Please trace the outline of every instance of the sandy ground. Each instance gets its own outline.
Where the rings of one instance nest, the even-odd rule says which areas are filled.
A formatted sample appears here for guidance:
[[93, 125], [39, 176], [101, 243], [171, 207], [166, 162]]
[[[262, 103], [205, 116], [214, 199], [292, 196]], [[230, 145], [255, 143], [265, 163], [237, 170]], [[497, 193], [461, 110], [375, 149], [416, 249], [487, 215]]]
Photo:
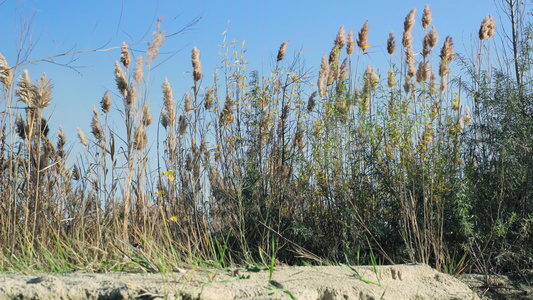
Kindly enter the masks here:
[[351, 268], [343, 266], [325, 267], [279, 267], [275, 269], [269, 282], [270, 271], [255, 269], [232, 269], [227, 271], [211, 269], [182, 270], [171, 274], [147, 274], [115, 273], [99, 274], [78, 272], [62, 275], [38, 274], [27, 275], [15, 274], [0, 274], [0, 300], [7, 299], [162, 299], [166, 297], [172, 299], [335, 299], [479, 299], [477, 295], [464, 283], [454, 277], [441, 273], [425, 265], [396, 265], [394, 266], [378, 266], [376, 270], [371, 267], [355, 267]]

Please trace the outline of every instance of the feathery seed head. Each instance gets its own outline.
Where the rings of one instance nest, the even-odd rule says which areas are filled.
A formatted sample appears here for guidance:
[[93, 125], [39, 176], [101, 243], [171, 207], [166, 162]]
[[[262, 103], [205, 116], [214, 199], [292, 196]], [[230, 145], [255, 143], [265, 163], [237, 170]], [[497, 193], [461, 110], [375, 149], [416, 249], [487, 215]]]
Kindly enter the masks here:
[[112, 104], [109, 93], [110, 92], [106, 91], [100, 103], [102, 111], [106, 114], [108, 114], [110, 110], [110, 108]]
[[51, 80], [47, 80], [46, 73], [43, 73], [41, 78], [34, 87], [32, 101], [33, 99], [33, 106], [42, 109], [48, 106], [52, 99], [51, 97], [53, 85], [51, 84]]
[[59, 126], [58, 136], [57, 145], [57, 152], [59, 157], [64, 158], [66, 154], [64, 147], [66, 143], [66, 137], [63, 132], [61, 126]]
[[434, 72], [433, 71], [429, 71], [431, 72], [429, 85], [430, 95], [433, 96], [436, 91], [437, 86], [436, 85], [436, 76]]
[[390, 31], [388, 40], [387, 41], [387, 52], [391, 55], [393, 55], [396, 49], [395, 38], [393, 31]]
[[286, 54], [286, 48], [288, 44], [289, 41], [286, 41], [282, 43], [279, 49], [277, 57], [277, 62], [283, 60]]
[[151, 126], [152, 120], [151, 115], [149, 107], [146, 103], [144, 103], [142, 111], [142, 122], [143, 126], [148, 127], [150, 124]]
[[494, 34], [495, 33], [496, 25], [494, 20], [492, 16], [490, 15], [483, 20], [479, 30], [479, 36], [480, 40], [490, 39]]
[[434, 25], [432, 27], [429, 33], [428, 44], [431, 49], [433, 49], [436, 45], [439, 39], [438, 36], [437, 32]]
[[414, 8], [406, 17], [404, 23], [404, 31], [402, 41], [402, 45], [407, 48], [411, 46], [412, 42], [412, 35], [411, 31], [413, 27], [415, 22], [415, 18], [416, 8]]
[[185, 112], [188, 113], [193, 110], [192, 103], [189, 93], [186, 92], [184, 97], [185, 99]]
[[368, 33], [368, 20], [367, 20], [358, 34], [358, 38], [357, 43], [358, 47], [365, 52], [368, 47], [368, 41], [367, 37]]
[[317, 83], [320, 96], [323, 98], [327, 97], [326, 96], [327, 89], [326, 88], [327, 81], [329, 69], [328, 68], [328, 63], [327, 58], [325, 53], [322, 58], [321, 67], [319, 73], [318, 83]]
[[418, 69], [416, 73], [416, 80], [418, 83], [423, 82], [424, 82], [427, 80], [429, 72], [429, 62], [425, 62], [421, 61], [419, 64]]
[[411, 46], [404, 49], [406, 50], [405, 51], [406, 63], [408, 67], [408, 71], [407, 73], [409, 77], [413, 77], [416, 73], [416, 68], [414, 56], [414, 52]]
[[204, 98], [205, 108], [205, 109], [209, 110], [212, 107], [214, 99], [214, 93], [211, 87], [208, 87], [207, 91]]
[[316, 103], [315, 98], [317, 94], [316, 90], [315, 92], [313, 92], [309, 98], [307, 108], [308, 112], [312, 112], [314, 108]]
[[179, 131], [180, 135], [185, 135], [187, 128], [187, 120], [185, 116], [181, 115], [180, 114], [179, 121]]
[[99, 140], [99, 141], [103, 139], [103, 130], [101, 125], [99, 121], [99, 114], [95, 106], [93, 106], [93, 117], [91, 123], [91, 131], [95, 139]]
[[135, 132], [135, 136], [134, 145], [136, 150], [141, 150], [145, 148], [147, 144], [147, 135], [146, 131], [143, 126], [139, 126], [136, 130]]
[[355, 48], [355, 44], [354, 35], [353, 31], [351, 29], [349, 30], [347, 46], [346, 50], [348, 55], [351, 56]]
[[126, 45], [125, 41], [123, 41], [121, 49], [121, 61], [125, 68], [128, 69], [130, 64], [131, 64], [131, 60], [130, 53], [128, 49], [128, 45]]
[[342, 25], [339, 30], [335, 40], [334, 43], [336, 48], [340, 49], [339, 50], [343, 48], [346, 43], [346, 41], [344, 25]]
[[164, 36], [165, 32], [160, 30], [160, 25], [164, 18], [162, 18], [157, 20], [157, 31], [153, 31], [153, 41], [148, 43], [147, 59], [146, 62], [147, 66], [150, 66], [153, 61], [159, 54], [159, 50], [165, 40]]
[[26, 139], [29, 129], [26, 123], [20, 115], [21, 114], [17, 114], [15, 124], [15, 130], [19, 137], [24, 140], [25, 139]]
[[451, 37], [447, 36], [445, 40], [445, 42], [441, 51], [440, 58], [448, 64], [449, 64], [453, 61], [455, 54], [453, 46], [453, 42]]
[[175, 114], [173, 92], [170, 83], [169, 83], [167, 78], [166, 77], [162, 87], [163, 88], [164, 100], [164, 107], [166, 112], [167, 122], [168, 125], [173, 126], [175, 121]]
[[87, 139], [85, 135], [81, 129], [81, 128], [78, 127], [77, 129], [78, 133], [78, 137], [81, 144], [85, 146], [86, 149], [88, 147], [88, 143]]
[[200, 56], [200, 52], [195, 46], [192, 51], [192, 56], [193, 74], [193, 78], [195, 82], [199, 81], [202, 77], [202, 67], [201, 62], [199, 56]]
[[137, 59], [136, 62], [134, 71], [133, 72], [135, 81], [140, 87], [143, 77], [143, 58], [141, 54]]
[[18, 101], [24, 102], [28, 107], [32, 106], [33, 93], [34, 87], [30, 79], [28, 70], [24, 70], [20, 78], [19, 78], [17, 83], [16, 94], [18, 97]]
[[432, 13], [430, 9], [428, 4], [426, 4], [426, 5], [423, 12], [422, 21], [422, 25], [425, 31], [430, 24], [432, 20], [431, 15], [432, 17]]
[[115, 64], [115, 80], [119, 91], [123, 97], [126, 97], [128, 93], [128, 84], [123, 70], [120, 65], [118, 61], [116, 61]]
[[390, 67], [388, 73], [388, 81], [387, 81], [389, 88], [393, 88], [396, 84], [395, 73], [392, 68], [393, 67]]
[[13, 80], [13, 75], [12, 70], [9, 66], [4, 56], [0, 53], [0, 83], [5, 87], [10, 90]]

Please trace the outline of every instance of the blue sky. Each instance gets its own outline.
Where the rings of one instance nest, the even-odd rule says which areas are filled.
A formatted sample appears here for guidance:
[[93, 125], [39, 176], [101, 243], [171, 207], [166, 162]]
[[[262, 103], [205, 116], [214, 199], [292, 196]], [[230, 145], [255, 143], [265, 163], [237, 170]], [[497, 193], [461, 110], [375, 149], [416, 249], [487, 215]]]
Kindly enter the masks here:
[[[432, 19], [440, 38], [437, 49], [441, 48], [446, 34], [453, 37], [457, 53], [469, 51], [472, 37], [476, 37], [481, 21], [490, 13], [497, 21], [497, 34], [501, 34], [502, 26], [505, 16], [500, 16], [493, 0], [431, 0], [321, 1], [232, 1], [108, 0], [76, 1], [68, 0], [38, 1], [0, 0], [0, 18], [2, 25], [0, 32], [0, 51], [11, 66], [15, 65], [22, 22], [31, 22], [32, 51], [27, 60], [32, 61], [62, 53], [120, 46], [123, 40], [128, 44], [150, 40], [157, 18], [165, 16], [161, 27], [169, 33], [179, 31], [196, 17], [201, 17], [200, 21], [186, 31], [167, 40], [161, 50], [162, 54], [156, 64], [173, 52], [180, 50], [152, 74], [153, 88], [149, 101], [154, 117], [160, 111], [162, 100], [160, 87], [166, 76], [173, 86], [175, 98], [179, 99], [192, 85], [190, 54], [193, 47], [200, 49], [204, 76], [203, 86], [211, 85], [214, 72], [221, 62], [219, 52], [225, 30], [229, 40], [244, 41], [249, 70], [256, 69], [267, 74], [283, 41], [289, 40], [288, 58], [302, 49], [308, 67], [316, 69], [323, 54], [331, 50], [336, 33], [341, 25], [357, 33], [365, 22], [369, 21], [369, 42], [371, 49], [368, 62], [379, 66], [386, 57], [386, 41], [389, 31], [393, 30], [399, 43], [403, 29], [403, 21], [412, 8], [417, 8], [414, 36], [415, 50], [421, 48], [423, 33], [420, 22], [424, 7], [428, 3], [433, 14]], [[36, 81], [45, 71], [54, 84], [53, 99], [50, 108], [52, 134], [61, 124], [70, 144], [77, 143], [76, 127], [80, 127], [88, 134], [93, 105], [98, 105], [105, 91], [116, 92], [114, 77], [114, 61], [119, 60], [120, 49], [105, 52], [87, 53], [76, 56], [57, 59], [57, 63], [70, 63], [68, 67], [43, 62], [26, 66], [32, 79]], [[120, 128], [121, 120], [117, 113], [113, 120]], [[113, 97], [117, 106], [122, 105], [118, 97]], [[145, 46], [138, 45], [132, 49], [145, 50]]]

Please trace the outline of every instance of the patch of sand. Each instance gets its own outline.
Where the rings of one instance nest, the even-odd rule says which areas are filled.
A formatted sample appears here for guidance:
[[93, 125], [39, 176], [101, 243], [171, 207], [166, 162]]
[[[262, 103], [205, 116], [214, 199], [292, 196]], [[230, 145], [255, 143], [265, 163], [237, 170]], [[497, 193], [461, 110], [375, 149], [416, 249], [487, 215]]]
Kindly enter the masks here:
[[466, 284], [451, 276], [438, 272], [427, 265], [417, 264], [408, 265], [378, 266], [376, 272], [370, 265], [350, 268], [342, 266], [314, 267], [280, 267], [275, 269], [270, 283], [268, 270], [233, 269], [226, 272], [213, 269], [184, 270], [169, 274], [150, 274], [114, 273], [100, 274], [77, 272], [62, 275], [40, 274], [29, 275], [13, 274], [0, 274], [0, 299], [158, 299], [162, 299], [166, 296], [170, 299], [291, 299], [291, 295], [296, 299], [411, 299], [480, 299]]

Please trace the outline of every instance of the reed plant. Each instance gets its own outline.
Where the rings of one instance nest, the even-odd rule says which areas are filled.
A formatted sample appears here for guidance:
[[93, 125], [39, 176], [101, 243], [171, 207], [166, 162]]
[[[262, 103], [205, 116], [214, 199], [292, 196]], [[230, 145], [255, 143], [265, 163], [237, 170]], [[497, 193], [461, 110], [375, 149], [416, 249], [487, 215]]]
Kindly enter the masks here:
[[[124, 42], [114, 68], [116, 91], [105, 91], [98, 108], [93, 106], [90, 135], [77, 128], [83, 152], [74, 157], [65, 148], [67, 141], [61, 129], [52, 138], [47, 118], [53, 85], [46, 75], [33, 82], [27, 70], [19, 73], [0, 55], [1, 102], [6, 103], [0, 142], [0, 232], [1, 244], [0, 269], [70, 270], [74, 269], [167, 271], [201, 262], [218, 266], [254, 263], [265, 253], [272, 253], [271, 273], [275, 258], [283, 263], [336, 262], [364, 264], [414, 262], [428, 263], [438, 269], [462, 271], [467, 266], [481, 268], [498, 260], [496, 249], [506, 252], [507, 263], [523, 263], [527, 253], [512, 246], [509, 239], [518, 237], [527, 244], [531, 217], [527, 205], [529, 172], [523, 171], [509, 179], [513, 166], [527, 167], [532, 162], [520, 155], [528, 153], [531, 143], [521, 128], [530, 128], [526, 80], [516, 94], [509, 74], [491, 71], [489, 41], [494, 35], [496, 26], [491, 16], [482, 22], [475, 61], [456, 54], [452, 37], [440, 35], [432, 24], [431, 10], [426, 5], [418, 25], [415, 8], [406, 15], [401, 41], [391, 32], [382, 43], [372, 38], [372, 20], [366, 21], [357, 32], [340, 27], [330, 53], [323, 54], [317, 74], [305, 65], [301, 52], [291, 56], [291, 44], [283, 41], [267, 74], [247, 69], [244, 43], [224, 41], [221, 51], [221, 63], [211, 80], [203, 74], [200, 49], [192, 48], [190, 89], [178, 92], [172, 88], [172, 78], [165, 78], [161, 84], [162, 100], [152, 96], [150, 72], [166, 37], [159, 21], [144, 55], [134, 57]], [[383, 44], [387, 51], [385, 72], [369, 58], [371, 45]], [[107, 118], [116, 114], [123, 120], [125, 136], [119, 136]], [[519, 70], [524, 70], [530, 49], [524, 36]], [[457, 60], [468, 71], [469, 83], [451, 69]], [[517, 99], [517, 106], [494, 105], [492, 99]], [[152, 113], [148, 104], [161, 100], [162, 112]], [[413, 41], [413, 30], [421, 30], [423, 41]], [[157, 126], [157, 137], [148, 136], [150, 126]], [[505, 127], [494, 125], [503, 116]], [[499, 243], [491, 234], [506, 237]], [[523, 116], [517, 121], [510, 121], [515, 114]]]

